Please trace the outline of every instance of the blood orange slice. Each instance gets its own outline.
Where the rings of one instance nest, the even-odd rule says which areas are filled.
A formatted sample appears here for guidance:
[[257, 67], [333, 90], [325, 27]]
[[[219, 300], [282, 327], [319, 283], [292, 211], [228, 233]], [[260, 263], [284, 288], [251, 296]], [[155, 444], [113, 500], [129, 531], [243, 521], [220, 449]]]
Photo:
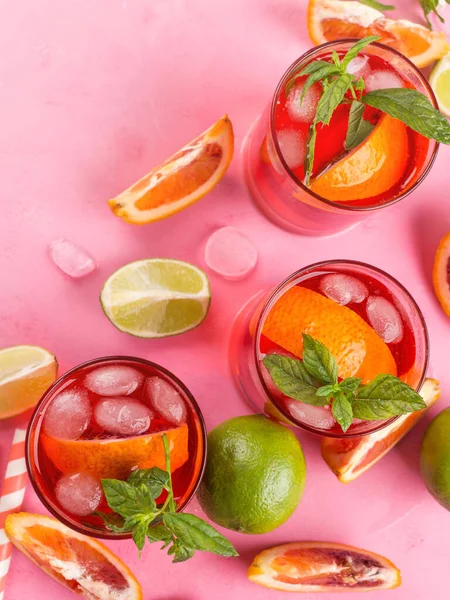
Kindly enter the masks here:
[[404, 175], [408, 161], [408, 137], [406, 127], [402, 122], [385, 114], [370, 135], [357, 147], [346, 156], [316, 178], [311, 184], [312, 191], [329, 200], [337, 202], [345, 202], [374, 197], [383, 194], [399, 183]]
[[165, 433], [168, 439], [170, 448], [171, 467], [173, 471], [183, 465], [188, 460], [188, 427], [186, 423], [179, 427], [151, 434], [119, 439], [66, 440], [49, 436], [42, 432], [41, 439], [46, 453], [58, 469], [64, 474], [81, 471], [90, 473], [99, 478], [126, 479], [133, 467], [146, 468], [157, 467], [165, 469], [165, 458], [162, 434]]
[[322, 542], [299, 542], [281, 545], [265, 550], [255, 558], [248, 572], [249, 580], [274, 590], [297, 592], [357, 592], [395, 588], [401, 584], [400, 572], [388, 559], [368, 551], [341, 544]]
[[178, 152], [119, 195], [108, 202], [111, 210], [125, 221], [134, 224], [144, 224], [166, 218], [192, 204], [211, 191], [224, 175], [233, 157], [234, 145], [234, 136], [231, 121], [225, 116], [206, 131], [184, 147]]
[[53, 518], [23, 512], [7, 516], [5, 530], [12, 543], [24, 554], [45, 572], [68, 589], [90, 600], [141, 600], [143, 596], [141, 586], [126, 565], [105, 546], [96, 540], [71, 530]]
[[381, 37], [380, 42], [396, 49], [409, 58], [419, 67], [424, 67], [443, 57], [450, 49], [444, 33], [432, 31], [421, 25], [405, 20], [395, 20], [384, 17], [383, 13], [356, 1], [338, 0], [310, 0], [308, 10], [308, 31], [312, 41], [316, 44], [347, 38], [361, 38], [372, 35], [377, 35]]
[[322, 456], [327, 464], [342, 483], [347, 483], [357, 478], [375, 464], [408, 433], [424, 414], [426, 410], [437, 402], [440, 396], [440, 383], [433, 379], [426, 379], [420, 392], [428, 408], [418, 411], [399, 417], [394, 423], [375, 433], [365, 436], [347, 439], [343, 438], [339, 439], [323, 438], [321, 445]]
[[337, 359], [340, 378], [361, 377], [365, 383], [370, 381], [377, 375], [381, 373], [397, 375], [396, 363], [387, 345], [363, 319], [349, 308], [342, 306], [318, 293], [308, 289], [294, 286], [281, 296], [267, 317], [262, 333], [270, 340], [296, 356], [301, 357], [303, 352], [302, 332], [309, 334], [323, 343]]
[[435, 258], [433, 272], [433, 282], [436, 295], [446, 315], [450, 317], [450, 231], [440, 242]]

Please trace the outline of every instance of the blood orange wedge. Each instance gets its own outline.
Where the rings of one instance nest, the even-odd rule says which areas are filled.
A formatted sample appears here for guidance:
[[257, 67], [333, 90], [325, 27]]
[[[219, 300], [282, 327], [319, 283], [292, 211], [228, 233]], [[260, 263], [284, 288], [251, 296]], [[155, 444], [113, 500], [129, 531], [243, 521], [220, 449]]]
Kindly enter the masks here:
[[232, 160], [234, 148], [234, 136], [231, 121], [225, 115], [211, 127], [163, 163], [153, 169], [141, 179], [108, 203], [113, 212], [127, 222], [135, 224], [144, 224], [163, 219], [182, 210], [203, 197], [221, 180]]
[[355, 479], [375, 464], [400, 441], [421, 418], [429, 407], [435, 404], [440, 396], [440, 383], [433, 379], [426, 379], [420, 392], [428, 408], [401, 416], [392, 424], [377, 432], [366, 436], [346, 439], [340, 439], [322, 438], [321, 450], [324, 460], [342, 483], [347, 483]]
[[41, 439], [46, 453], [56, 467], [64, 474], [81, 471], [90, 473], [99, 478], [126, 479], [133, 467], [146, 468], [157, 467], [165, 469], [165, 458], [162, 434], [166, 433], [169, 443], [172, 472], [183, 465], [188, 460], [188, 427], [185, 423], [179, 427], [151, 434], [127, 438], [115, 439], [67, 440], [51, 437], [42, 432]]
[[45, 516], [22, 512], [10, 515], [6, 518], [5, 531], [12, 543], [24, 554], [45, 572], [68, 589], [91, 600], [141, 600], [143, 596], [141, 586], [126, 565], [103, 544], [89, 537], [73, 531], [55, 519]]
[[295, 592], [357, 592], [395, 588], [401, 584], [400, 572], [389, 560], [379, 555], [347, 545], [324, 542], [298, 542], [285, 544], [268, 549], [256, 556], [248, 572], [249, 581], [277, 590]]
[[372, 35], [377, 35], [381, 37], [380, 42], [396, 49], [409, 58], [419, 67], [424, 67], [443, 57], [450, 49], [444, 33], [432, 31], [421, 25], [405, 20], [396, 20], [385, 18], [381, 12], [356, 1], [338, 0], [310, 0], [308, 10], [308, 31], [311, 39], [316, 44], [347, 38], [361, 38]]
[[383, 194], [400, 182], [405, 172], [408, 161], [408, 139], [406, 126], [402, 122], [385, 114], [372, 132], [360, 145], [314, 180], [310, 186], [312, 191], [329, 200], [341, 202], [360, 200], [377, 196]]
[[286, 350], [299, 357], [303, 354], [302, 332], [307, 333], [322, 342], [336, 358], [339, 369], [338, 373], [341, 378], [356, 376], [362, 378], [365, 383], [381, 373], [397, 375], [396, 363], [387, 345], [363, 319], [349, 308], [340, 305], [312, 290], [295, 286], [282, 295], [270, 312], [263, 327], [263, 335]]
[[440, 242], [435, 258], [433, 270], [433, 282], [436, 295], [446, 315], [450, 317], [450, 231]]

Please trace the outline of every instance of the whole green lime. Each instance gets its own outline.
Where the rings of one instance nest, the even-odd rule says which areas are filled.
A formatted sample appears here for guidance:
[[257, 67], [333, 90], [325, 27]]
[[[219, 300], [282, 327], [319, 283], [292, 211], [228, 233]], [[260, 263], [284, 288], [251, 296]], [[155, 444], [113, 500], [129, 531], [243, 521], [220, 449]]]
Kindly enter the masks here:
[[252, 534], [269, 532], [284, 523], [295, 510], [303, 494], [306, 474], [306, 466], [303, 452], [299, 442], [291, 431], [261, 415], [254, 415], [229, 419], [210, 432], [208, 436], [208, 453], [205, 473], [199, 488], [198, 499], [204, 511], [213, 522], [230, 529]]
[[450, 408], [447, 408], [437, 415], [430, 424], [425, 433], [422, 445], [420, 459], [421, 473], [426, 486], [429, 491], [439, 503], [450, 511]]

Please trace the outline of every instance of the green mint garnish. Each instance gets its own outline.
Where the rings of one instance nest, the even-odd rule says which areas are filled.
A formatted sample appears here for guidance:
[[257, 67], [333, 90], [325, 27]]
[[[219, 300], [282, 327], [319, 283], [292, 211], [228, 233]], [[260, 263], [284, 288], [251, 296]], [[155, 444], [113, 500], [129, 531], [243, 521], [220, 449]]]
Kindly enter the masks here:
[[396, 7], [392, 5], [387, 5], [382, 3], [377, 0], [359, 0], [359, 4], [360, 3], [380, 11], [388, 11], [395, 10]]
[[[164, 433], [162, 437], [164, 446], [166, 471], [156, 467], [148, 469], [138, 469], [131, 474], [127, 481], [108, 479], [101, 480], [108, 506], [117, 514], [113, 515], [97, 513], [111, 530], [117, 532], [130, 532], [140, 554], [144, 547], [146, 539], [150, 542], [163, 542], [162, 548], [168, 548], [168, 554], [173, 556], [173, 562], [181, 562], [190, 559], [196, 550], [209, 552], [228, 557], [238, 555], [231, 543], [210, 525], [197, 516], [185, 513], [176, 513], [177, 506], [174, 498], [170, 466], [170, 455], [167, 437]], [[164, 489], [168, 496], [162, 505], [155, 504]]]
[[367, 385], [361, 385], [362, 379], [354, 377], [347, 378], [338, 383], [338, 368], [336, 360], [326, 346], [311, 336], [303, 333], [303, 360], [273, 354], [265, 355], [263, 362], [274, 383], [284, 395], [307, 404], [318, 406], [331, 405], [332, 414], [345, 433], [355, 418], [366, 420], [382, 420], [424, 409], [426, 405], [422, 397], [409, 386], [398, 378], [388, 374], [379, 375]]
[[450, 144], [450, 125], [446, 118], [436, 109], [432, 105], [426, 97], [416, 90], [404, 88], [393, 88], [373, 91], [363, 96], [361, 100], [364, 104], [378, 109], [387, 114], [401, 121], [415, 131], [430, 139], [434, 139], [444, 144]]
[[[436, 15], [443, 24], [445, 22], [444, 18], [440, 15], [438, 11], [439, 7], [439, 0], [418, 0], [422, 8], [428, 25], [431, 30], [432, 28], [432, 24], [429, 18], [429, 14], [432, 13], [436, 14]], [[450, 4], [450, 0], [446, 0], [447, 4]]]
[[362, 102], [355, 100], [352, 103], [350, 110], [347, 133], [345, 144], [346, 151], [349, 151], [361, 144], [374, 129], [374, 125], [363, 119], [363, 114], [366, 107]]
[[[377, 90], [363, 95], [365, 84], [362, 78], [357, 79], [354, 75], [347, 72], [348, 64], [370, 44], [380, 39], [380, 36], [370, 36], [360, 40], [352, 46], [341, 60], [336, 52], [332, 53], [331, 61], [318, 60], [311, 63], [289, 81], [286, 86], [286, 94], [288, 94], [298, 78], [307, 76], [300, 99], [301, 103], [312, 84], [321, 83], [322, 91], [318, 104], [315, 117], [310, 127], [305, 162], [305, 185], [310, 186], [313, 169], [318, 125], [328, 126], [337, 107], [344, 102], [349, 102], [347, 95], [350, 91], [353, 101], [350, 109], [345, 149], [349, 151], [361, 144], [373, 130], [374, 125], [363, 119], [365, 106], [371, 106], [402, 122], [409, 127], [420, 134], [444, 144], [450, 144], [450, 125], [446, 118], [433, 106], [425, 95], [413, 89], [399, 88]], [[434, 6], [427, 11], [437, 12], [437, 0], [421, 0], [423, 5]]]

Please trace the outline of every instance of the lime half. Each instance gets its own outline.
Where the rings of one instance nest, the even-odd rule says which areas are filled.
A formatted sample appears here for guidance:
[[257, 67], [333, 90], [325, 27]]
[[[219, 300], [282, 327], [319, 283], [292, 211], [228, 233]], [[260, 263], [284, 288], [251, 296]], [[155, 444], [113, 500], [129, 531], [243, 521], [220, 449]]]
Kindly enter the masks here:
[[202, 323], [208, 312], [211, 296], [208, 278], [204, 272], [191, 264], [171, 259], [148, 259], [127, 264], [109, 277], [102, 290], [100, 299], [104, 312], [113, 325], [122, 331], [139, 337], [150, 338], [157, 338], [180, 334], [190, 330]]
[[439, 107], [441, 111], [445, 116], [450, 117], [450, 53], [445, 56], [437, 63], [432, 72], [430, 78], [430, 83], [438, 101]]

